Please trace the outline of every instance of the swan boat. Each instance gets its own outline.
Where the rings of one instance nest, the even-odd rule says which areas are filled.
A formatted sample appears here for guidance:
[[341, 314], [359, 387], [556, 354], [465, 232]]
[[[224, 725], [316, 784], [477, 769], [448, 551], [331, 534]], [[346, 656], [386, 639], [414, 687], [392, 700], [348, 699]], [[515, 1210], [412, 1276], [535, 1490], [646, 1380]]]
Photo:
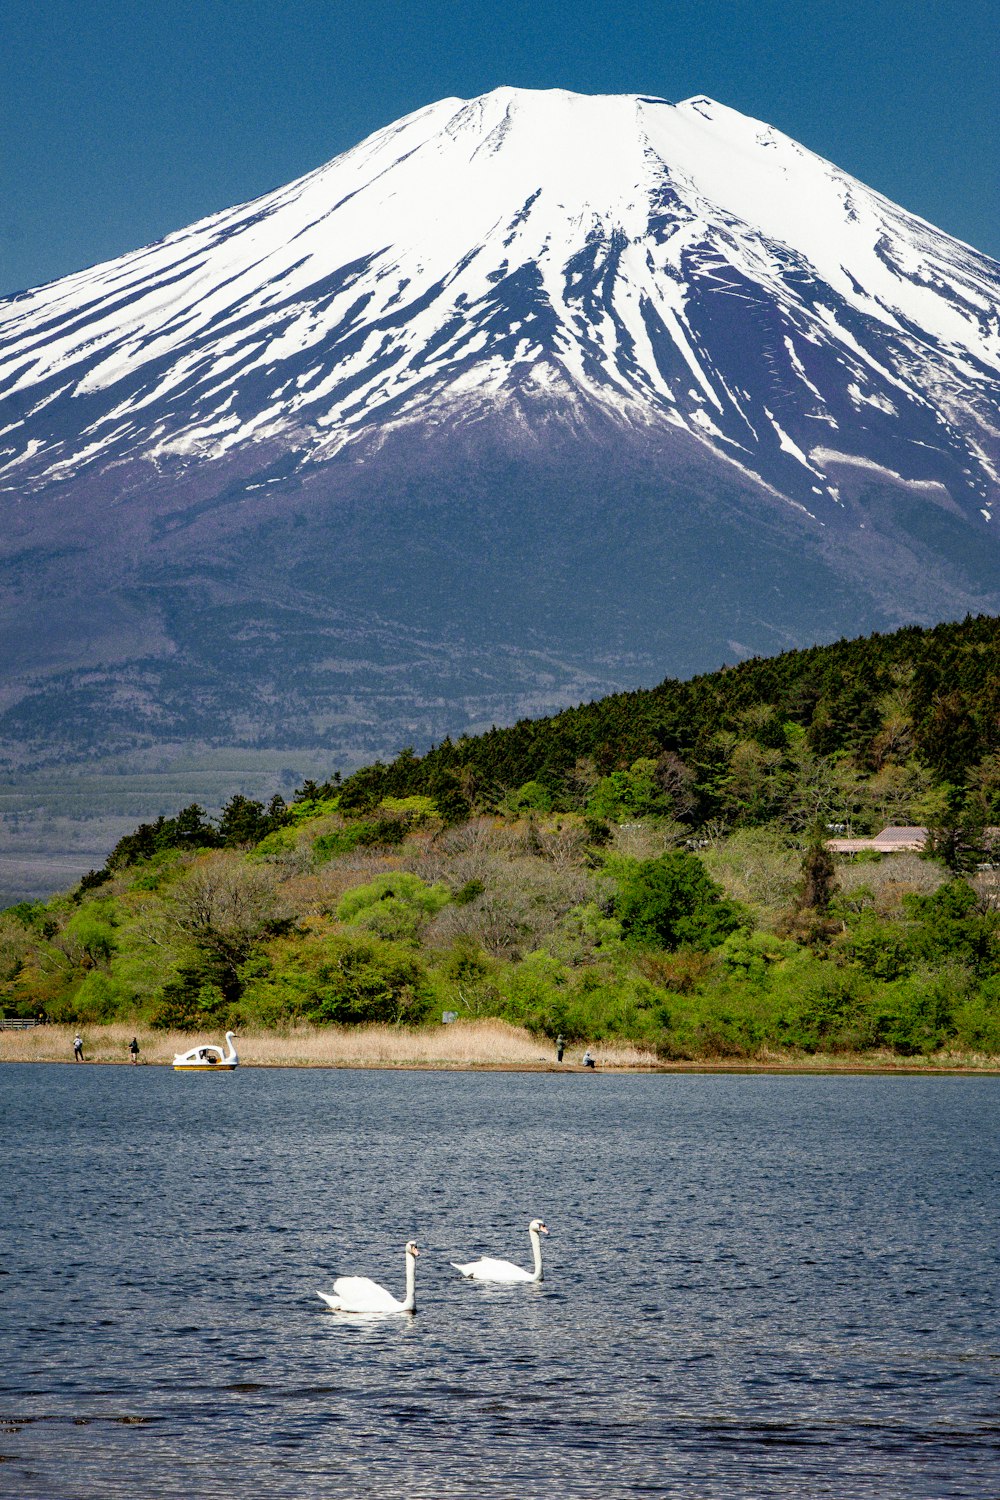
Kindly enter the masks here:
[[224, 1051], [222, 1047], [216, 1044], [204, 1044], [193, 1047], [184, 1053], [174, 1055], [172, 1067], [178, 1071], [233, 1071], [238, 1066], [239, 1060], [235, 1046], [236, 1035], [229, 1030], [225, 1037], [228, 1050]]

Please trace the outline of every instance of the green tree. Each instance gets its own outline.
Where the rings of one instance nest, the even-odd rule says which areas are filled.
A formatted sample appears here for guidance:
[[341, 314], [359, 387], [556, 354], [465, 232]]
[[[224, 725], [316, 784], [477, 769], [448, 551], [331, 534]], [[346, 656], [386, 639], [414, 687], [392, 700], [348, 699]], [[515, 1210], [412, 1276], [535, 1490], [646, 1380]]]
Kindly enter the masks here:
[[59, 944], [80, 967], [85, 968], [108, 965], [117, 947], [115, 928], [116, 920], [113, 908], [108, 904], [91, 903], [79, 909], [68, 921], [59, 940]]
[[640, 945], [674, 949], [684, 946], [707, 950], [716, 946], [746, 921], [746, 915], [736, 902], [729, 900], [711, 879], [696, 856], [683, 851], [672, 851], [657, 858], [631, 863], [620, 876], [614, 911], [621, 923], [623, 936]]
[[[598, 781], [591, 790], [586, 807], [588, 816], [616, 821], [650, 815], [667, 814], [672, 810], [672, 800], [659, 778], [660, 762], [644, 757], [633, 762], [627, 770], [616, 771]], [[675, 756], [676, 766], [666, 757], [661, 757], [664, 776], [678, 792], [683, 780], [683, 767]]]
[[823, 915], [827, 913], [836, 884], [835, 863], [825, 843], [824, 830], [817, 826], [813, 831], [803, 855], [802, 866], [802, 877], [799, 898], [800, 908]]
[[956, 879], [948, 882], [929, 895], [909, 894], [903, 897], [903, 905], [913, 924], [910, 935], [910, 944], [916, 954], [934, 963], [955, 962], [965, 964], [975, 973], [984, 977], [1000, 972], [1000, 913], [995, 909], [981, 906], [977, 892], [964, 880]]
[[551, 792], [540, 781], [532, 780], [525, 783], [514, 792], [508, 794], [505, 803], [510, 812], [515, 814], [522, 811], [550, 812], [553, 805]]
[[164, 904], [169, 925], [207, 960], [220, 966], [228, 996], [235, 997], [239, 990], [239, 971], [260, 941], [286, 929], [290, 921], [290, 912], [276, 892], [272, 872], [236, 860], [233, 856], [217, 854], [196, 865], [172, 887]]
[[151, 858], [156, 854], [169, 849], [181, 849], [192, 850], [217, 847], [220, 841], [218, 833], [208, 819], [204, 808], [194, 803], [183, 809], [173, 818], [159, 817], [153, 824], [140, 824], [135, 832], [119, 840], [108, 859], [106, 867], [108, 871], [117, 871]]
[[983, 857], [984, 839], [984, 817], [981, 799], [968, 795], [965, 788], [950, 782], [943, 782], [924, 797], [917, 807], [918, 815], [922, 817], [928, 831], [927, 851], [942, 860], [949, 872], [956, 875], [972, 871]]
[[223, 807], [219, 820], [219, 838], [225, 847], [253, 846], [288, 821], [285, 802], [280, 796], [274, 796], [266, 809], [260, 802], [235, 793]]
[[151, 1021], [154, 1029], [194, 1031], [217, 1023], [227, 1017], [228, 1005], [235, 992], [231, 973], [211, 955], [200, 955], [189, 962], [180, 965], [175, 975], [163, 985], [156, 1002]]
[[445, 824], [450, 825], [462, 822], [471, 814], [471, 805], [458, 776], [453, 771], [440, 771], [431, 778], [428, 789]]
[[338, 920], [365, 928], [383, 938], [400, 941], [415, 941], [428, 921], [450, 901], [450, 893], [444, 884], [428, 885], [416, 875], [404, 872], [394, 872], [377, 876], [371, 883], [353, 888], [343, 896], [337, 908]]
[[280, 942], [251, 959], [242, 971], [243, 992], [238, 1012], [251, 1020], [273, 1025], [300, 1015], [318, 1023], [355, 1024], [392, 1023], [417, 1023], [425, 1019], [434, 997], [424, 966], [412, 948], [353, 933], [310, 938], [303, 942]]

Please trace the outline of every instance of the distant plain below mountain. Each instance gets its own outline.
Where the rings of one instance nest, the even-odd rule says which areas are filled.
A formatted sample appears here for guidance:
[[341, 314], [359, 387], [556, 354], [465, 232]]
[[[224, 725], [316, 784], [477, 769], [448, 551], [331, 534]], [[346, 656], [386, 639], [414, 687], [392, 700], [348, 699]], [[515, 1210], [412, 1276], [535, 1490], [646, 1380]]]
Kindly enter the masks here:
[[[143, 250], [0, 302], [0, 622], [3, 632], [1, 807], [0, 888], [12, 895], [56, 885], [100, 860], [125, 824], [192, 799], [172, 794], [188, 766], [191, 793], [286, 790], [288, 781], [630, 687], [841, 636], [1000, 610], [996, 502], [1000, 484], [1000, 265], [892, 203], [770, 127], [702, 97], [684, 101], [502, 89], [470, 101], [446, 99], [408, 116], [286, 188], [208, 219]], [[75, 778], [103, 787], [101, 825], [60, 826]]]

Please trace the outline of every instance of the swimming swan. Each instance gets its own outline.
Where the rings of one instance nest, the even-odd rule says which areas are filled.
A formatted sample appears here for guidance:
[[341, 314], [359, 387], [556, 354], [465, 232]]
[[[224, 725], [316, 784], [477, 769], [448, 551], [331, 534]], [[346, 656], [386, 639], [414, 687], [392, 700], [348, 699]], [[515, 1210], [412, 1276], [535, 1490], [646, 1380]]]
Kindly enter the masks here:
[[515, 1283], [527, 1282], [540, 1283], [543, 1279], [540, 1234], [548, 1235], [549, 1231], [541, 1220], [535, 1218], [528, 1227], [533, 1251], [534, 1271], [525, 1270], [510, 1261], [485, 1256], [469, 1264], [450, 1263], [468, 1278], [486, 1282]]
[[234, 1070], [239, 1062], [235, 1046], [236, 1034], [228, 1030], [225, 1039], [229, 1051], [224, 1053], [222, 1047], [215, 1044], [202, 1045], [191, 1048], [186, 1053], [174, 1055], [173, 1068], [180, 1070]]
[[410, 1240], [405, 1246], [406, 1284], [406, 1295], [402, 1301], [395, 1298], [384, 1288], [369, 1278], [348, 1276], [338, 1278], [334, 1283], [333, 1294], [316, 1292], [333, 1310], [348, 1313], [412, 1313], [416, 1311], [415, 1296], [415, 1259], [420, 1253], [416, 1244]]

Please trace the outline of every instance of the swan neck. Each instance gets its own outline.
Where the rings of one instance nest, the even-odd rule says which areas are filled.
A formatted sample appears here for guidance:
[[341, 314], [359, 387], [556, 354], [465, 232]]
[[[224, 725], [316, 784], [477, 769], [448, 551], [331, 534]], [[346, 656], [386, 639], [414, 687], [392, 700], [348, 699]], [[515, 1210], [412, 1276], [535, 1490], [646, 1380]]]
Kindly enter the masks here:
[[415, 1311], [415, 1257], [406, 1253], [406, 1293], [403, 1305], [405, 1311]]
[[235, 1061], [237, 1058], [234, 1035], [227, 1031], [225, 1039], [228, 1050], [224, 1060], [227, 1061]]
[[534, 1280], [540, 1282], [543, 1278], [541, 1242], [538, 1231], [533, 1229], [529, 1231], [532, 1246], [534, 1262]]

